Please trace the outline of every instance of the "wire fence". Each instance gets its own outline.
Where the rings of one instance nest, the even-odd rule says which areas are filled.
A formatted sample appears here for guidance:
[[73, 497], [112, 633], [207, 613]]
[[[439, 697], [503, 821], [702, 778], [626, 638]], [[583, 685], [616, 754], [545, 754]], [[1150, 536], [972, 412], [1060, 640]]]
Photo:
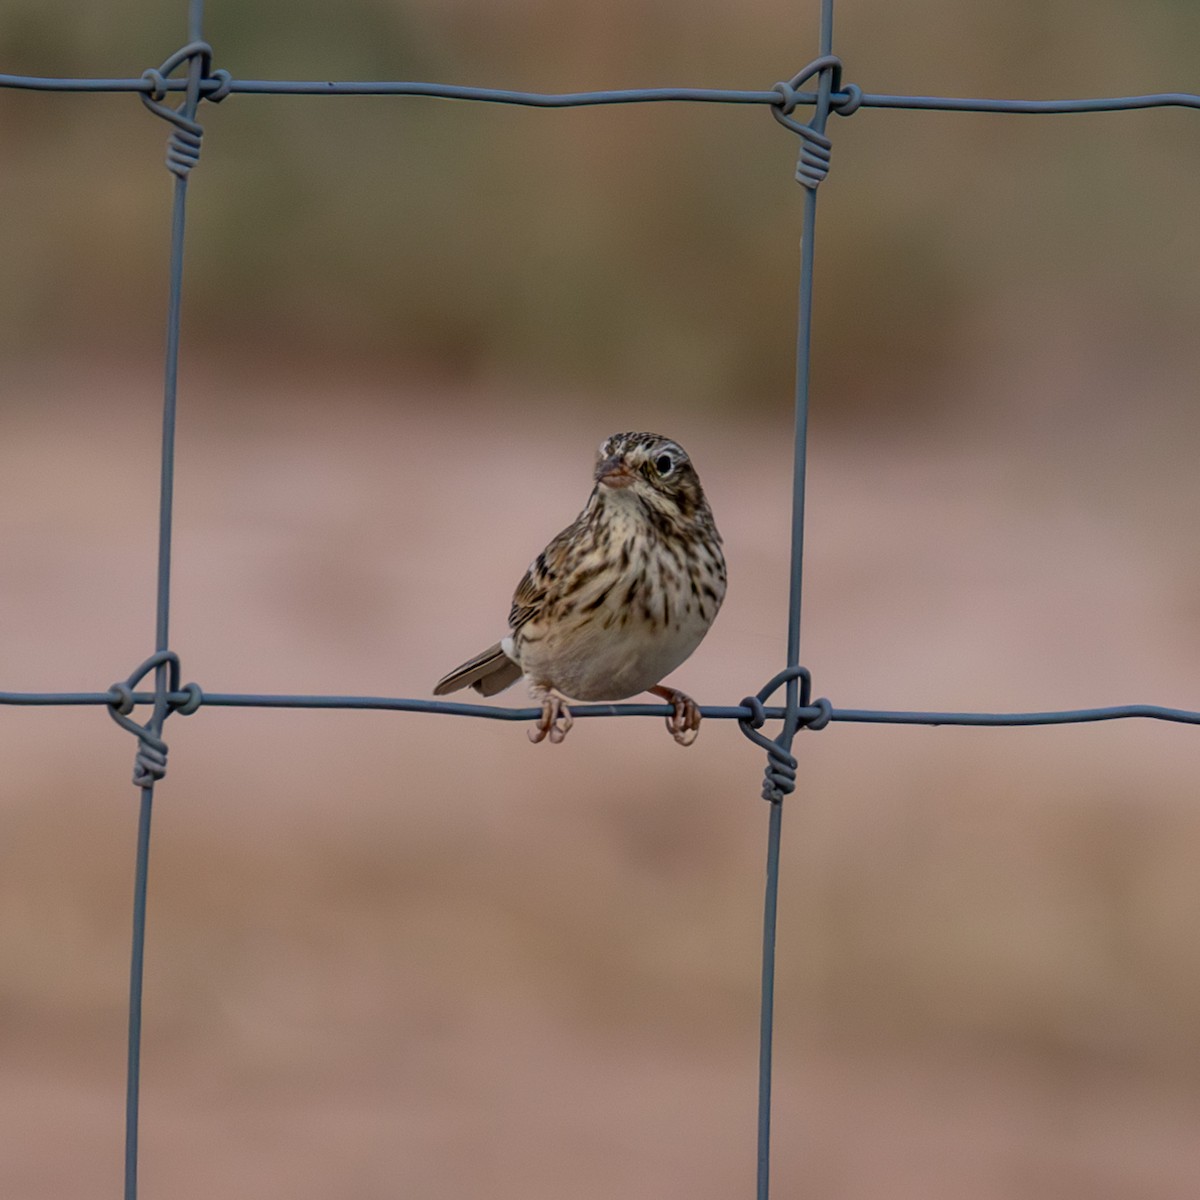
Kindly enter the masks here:
[[[769, 801], [762, 955], [756, 1198], [767, 1200], [769, 1192], [775, 951], [782, 801], [795, 787], [797, 763], [791, 747], [799, 730], [821, 730], [831, 722], [913, 725], [1002, 726], [1050, 725], [1141, 718], [1200, 725], [1200, 712], [1142, 704], [1070, 710], [1019, 712], [902, 711], [840, 708], [812, 694], [811, 676], [800, 663], [810, 347], [817, 188], [829, 171], [832, 142], [825, 129], [832, 114], [847, 117], [865, 107], [1021, 114], [1095, 113], [1159, 107], [1200, 108], [1200, 95], [1175, 92], [1116, 97], [1052, 100], [1019, 100], [868, 93], [842, 79], [842, 63], [833, 53], [833, 0], [820, 0], [819, 56], [790, 79], [765, 90], [658, 88], [550, 94], [406, 81], [305, 81], [236, 79], [213, 65], [213, 49], [203, 41], [203, 0], [188, 0], [188, 43], [139, 78], [54, 78], [0, 74], [2, 88], [67, 92], [125, 92], [137, 94], [152, 113], [171, 124], [166, 164], [175, 178], [169, 260], [154, 653], [131, 674], [102, 692], [0, 692], [0, 704], [20, 706], [101, 706], [138, 741], [133, 780], [141, 792], [136, 851], [128, 1019], [124, 1197], [136, 1200], [143, 971], [151, 820], [156, 785], [167, 773], [164, 725], [170, 715], [189, 715], [204, 707], [383, 710], [514, 721], [537, 720], [540, 708], [501, 708], [436, 700], [368, 696], [205, 693], [196, 683], [181, 684], [180, 658], [170, 649], [169, 626], [178, 359], [188, 181], [199, 160], [204, 130], [195, 117], [202, 101], [217, 103], [234, 94], [385, 95], [555, 108], [619, 104], [686, 103], [766, 106], [777, 121], [801, 138], [796, 180], [804, 186], [796, 360], [788, 634], [785, 667], [755, 694], [732, 706], [700, 706], [703, 718], [737, 720], [744, 734], [768, 753], [763, 798]], [[667, 716], [672, 710], [662, 703], [573, 705], [578, 718]], [[767, 721], [783, 722], [775, 738], [761, 731]], [[806, 123], [793, 116], [798, 108], [813, 109]], [[137, 708], [150, 710], [142, 723], [132, 717]], [[783, 687], [784, 704], [768, 702]], [[153, 691], [140, 686], [153, 673]]]

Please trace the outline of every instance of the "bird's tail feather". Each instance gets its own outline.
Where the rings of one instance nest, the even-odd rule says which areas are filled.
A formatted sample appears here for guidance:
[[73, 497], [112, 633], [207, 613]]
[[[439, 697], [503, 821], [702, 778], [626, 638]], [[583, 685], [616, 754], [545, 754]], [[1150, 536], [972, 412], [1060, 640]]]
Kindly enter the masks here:
[[517, 681], [522, 673], [521, 667], [504, 652], [501, 643], [497, 643], [450, 672], [436, 684], [433, 694], [437, 697], [470, 686], [484, 696], [489, 696], [499, 693]]

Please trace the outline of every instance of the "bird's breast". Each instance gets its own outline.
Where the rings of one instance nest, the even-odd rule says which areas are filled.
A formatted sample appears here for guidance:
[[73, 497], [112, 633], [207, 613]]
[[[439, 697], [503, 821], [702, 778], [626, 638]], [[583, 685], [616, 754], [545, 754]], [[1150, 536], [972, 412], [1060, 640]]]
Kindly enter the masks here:
[[657, 684], [694, 652], [710, 626], [724, 596], [724, 566], [714, 542], [704, 547], [673, 544], [633, 521], [613, 523], [603, 555], [584, 557], [560, 582], [540, 613], [514, 634], [514, 648], [526, 675], [534, 682], [557, 689], [571, 698], [588, 701], [610, 701], [628, 698]]

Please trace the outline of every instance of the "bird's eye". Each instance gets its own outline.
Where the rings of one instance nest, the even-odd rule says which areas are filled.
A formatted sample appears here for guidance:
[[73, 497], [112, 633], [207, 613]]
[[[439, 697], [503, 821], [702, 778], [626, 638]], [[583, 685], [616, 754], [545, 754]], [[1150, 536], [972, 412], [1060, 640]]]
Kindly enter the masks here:
[[674, 466], [674, 462], [671, 456], [667, 454], [662, 454], [656, 458], [654, 465], [658, 473], [663, 476], [669, 475]]

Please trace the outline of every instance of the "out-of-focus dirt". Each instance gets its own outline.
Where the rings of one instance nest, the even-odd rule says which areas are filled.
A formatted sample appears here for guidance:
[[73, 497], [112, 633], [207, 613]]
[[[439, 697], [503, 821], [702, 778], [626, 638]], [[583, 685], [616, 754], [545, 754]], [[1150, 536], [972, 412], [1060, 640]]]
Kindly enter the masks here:
[[[581, 721], [563, 747], [530, 746], [520, 726], [427, 716], [208, 709], [169, 721], [170, 771], [156, 801], [147, 969], [141, 1173], [147, 1196], [721, 1199], [748, 1191], [753, 1176], [758, 956], [765, 807], [757, 797], [762, 760], [733, 724], [713, 722], [682, 752], [655, 720]], [[851, 1198], [1187, 1197], [1200, 1183], [1200, 952], [1196, 733], [1183, 726], [1125, 725], [992, 731], [839, 725], [800, 739], [801, 787], [785, 809], [774, 1172], [777, 1194]], [[790, 443], [777, 427], [733, 428], [617, 404], [591, 423], [522, 414], [513, 396], [246, 382], [192, 370], [181, 398], [172, 644], [205, 690], [413, 695], [501, 633], [512, 587], [532, 556], [582, 505], [593, 446], [614, 429], [662, 426], [692, 450], [727, 542], [732, 591], [712, 634], [676, 679], [704, 703], [735, 703], [779, 669], [785, 640]], [[1139, 701], [1198, 707], [1194, 479], [1171, 447], [1130, 463], [1172, 502], [1127, 506], [1094, 430], [1076, 458], [1052, 465], [1066, 439], [1023, 450], [1019, 427], [1006, 438], [950, 437], [940, 443], [828, 440], [814, 430], [803, 645], [819, 691], [843, 707], [1026, 709]], [[136, 795], [128, 780], [134, 744], [101, 710], [0, 708], [0, 1125], [0, 1195], [27, 1200], [113, 1196], [120, 1173], [126, 971]], [[139, 372], [43, 372], [16, 380], [0, 446], [0, 689], [101, 691], [151, 648], [158, 430], [155, 368]]]

